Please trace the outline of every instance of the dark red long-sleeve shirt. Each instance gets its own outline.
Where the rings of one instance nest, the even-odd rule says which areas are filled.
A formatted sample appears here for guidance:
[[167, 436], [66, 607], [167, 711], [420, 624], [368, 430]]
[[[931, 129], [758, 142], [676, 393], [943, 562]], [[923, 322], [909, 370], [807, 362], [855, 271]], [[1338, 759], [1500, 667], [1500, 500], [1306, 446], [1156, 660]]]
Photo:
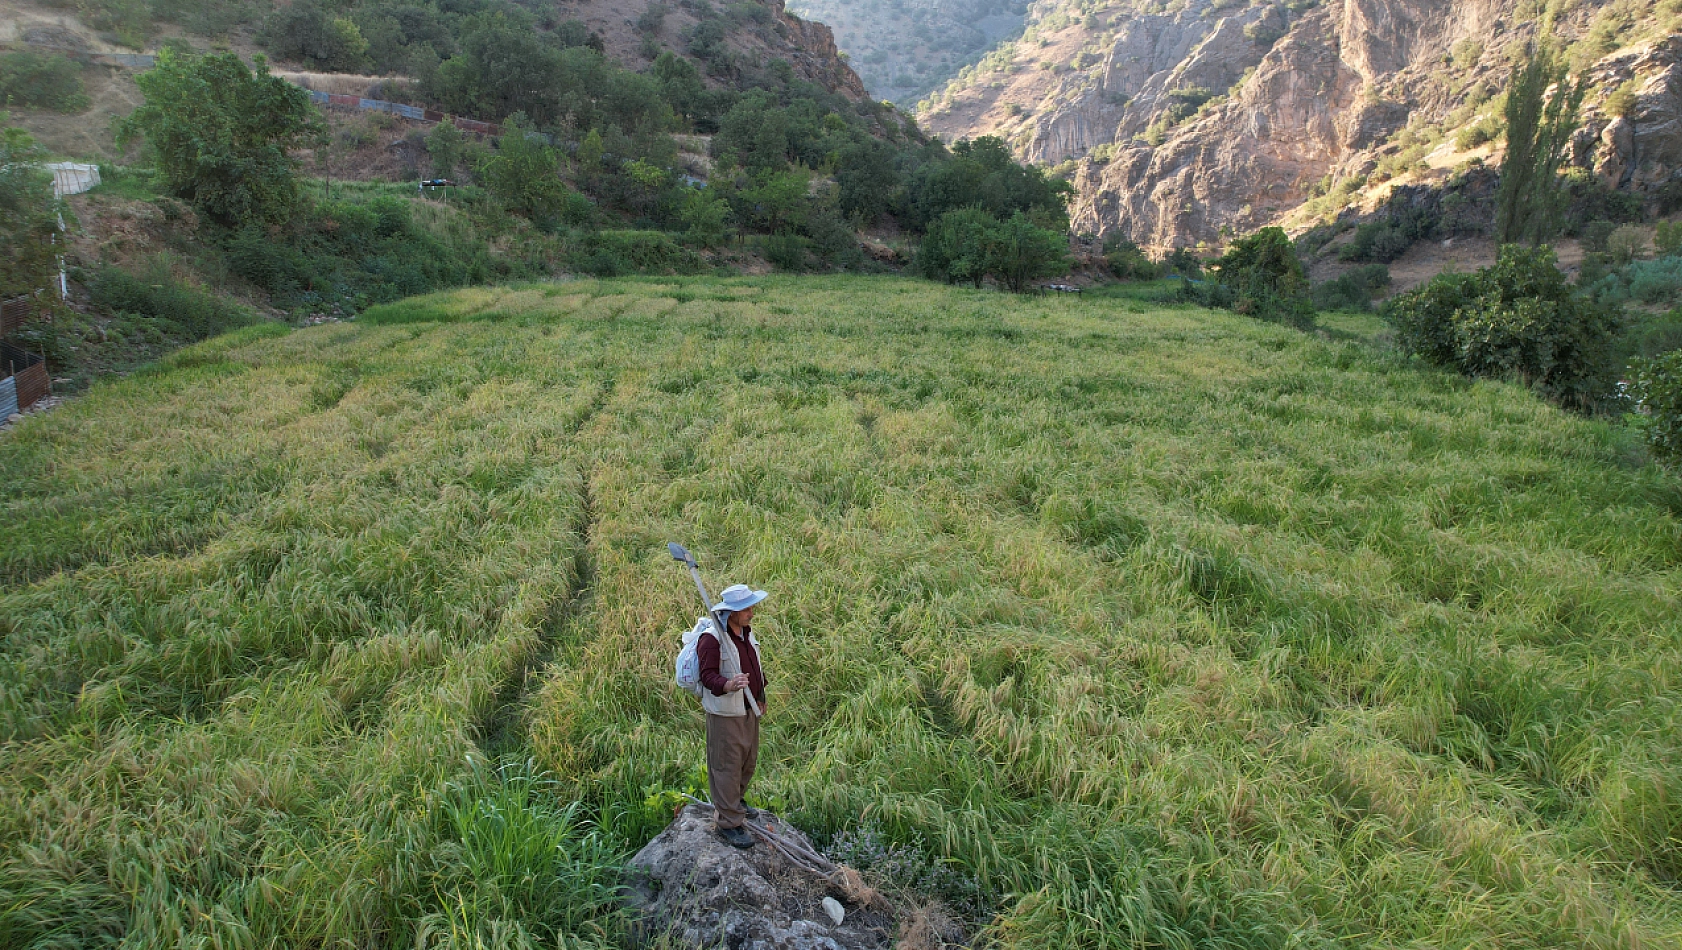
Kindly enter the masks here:
[[[719, 644], [713, 637], [704, 635], [697, 640], [696, 649], [702, 684], [716, 696], [724, 696], [728, 694], [726, 678], [720, 673], [721, 651]], [[763, 706], [766, 702], [765, 679], [757, 652], [747, 638], [751, 631], [751, 627], [744, 629], [739, 637], [733, 630], [729, 634], [738, 654], [742, 671], [750, 677], [750, 687], [756, 700]]]

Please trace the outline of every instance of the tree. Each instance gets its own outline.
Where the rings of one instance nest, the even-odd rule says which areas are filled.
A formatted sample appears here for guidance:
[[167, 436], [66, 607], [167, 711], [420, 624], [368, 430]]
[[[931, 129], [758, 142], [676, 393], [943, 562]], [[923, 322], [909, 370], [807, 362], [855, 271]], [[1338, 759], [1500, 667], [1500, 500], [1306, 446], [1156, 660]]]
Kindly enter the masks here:
[[1393, 298], [1386, 306], [1386, 315], [1397, 328], [1397, 343], [1404, 351], [1477, 378], [1514, 378], [1551, 399], [1577, 409], [1593, 408], [1610, 390], [1610, 347], [1620, 327], [1614, 314], [1575, 293], [1557, 267], [1552, 249], [1510, 245], [1502, 247], [1497, 264], [1471, 275], [1443, 274], [1422, 288]]
[[299, 2], [278, 10], [265, 22], [262, 37], [265, 47], [280, 59], [302, 63], [321, 70], [337, 72], [356, 72], [368, 66], [370, 45], [357, 23], [345, 16], [334, 16], [321, 4], [314, 2]]
[[447, 178], [454, 173], [461, 160], [463, 151], [463, 137], [459, 129], [451, 121], [447, 120], [439, 123], [427, 137], [426, 146], [436, 177]]
[[901, 180], [894, 164], [894, 150], [878, 140], [866, 138], [852, 143], [840, 150], [835, 175], [839, 190], [839, 206], [842, 212], [862, 226], [868, 227], [888, 211]]
[[520, 117], [510, 119], [496, 150], [485, 158], [477, 172], [487, 188], [509, 211], [536, 219], [552, 218], [561, 214], [567, 204], [568, 190], [561, 180], [559, 157], [529, 127]]
[[804, 225], [809, 207], [809, 176], [800, 169], [781, 172], [764, 172], [756, 177], [754, 186], [743, 190], [740, 196], [748, 212], [747, 216], [767, 233], [775, 234], [796, 231]]
[[967, 280], [980, 287], [988, 272], [987, 252], [989, 235], [998, 225], [997, 219], [981, 208], [971, 207], [946, 212], [931, 225], [918, 250], [916, 262], [919, 271], [927, 278], [952, 283]]
[[29, 50], [0, 54], [0, 106], [7, 105], [48, 109], [63, 113], [76, 113], [86, 110], [90, 104], [81, 75], [80, 67], [62, 55], [41, 53]]
[[545, 43], [541, 36], [525, 24], [500, 14], [484, 18], [461, 42], [461, 52], [442, 63], [426, 92], [439, 98], [448, 110], [495, 120], [521, 111], [540, 126], [547, 126], [559, 117], [560, 52]]
[[304, 90], [270, 74], [261, 56], [252, 71], [233, 53], [195, 56], [164, 48], [154, 68], [136, 78], [146, 102], [119, 125], [119, 141], [126, 143], [143, 135], [169, 192], [191, 202], [211, 219], [233, 227], [255, 221], [276, 221], [288, 218], [300, 200], [295, 152], [321, 144], [326, 126]]
[[679, 217], [687, 227], [687, 237], [690, 242], [708, 248], [721, 246], [728, 239], [730, 232], [728, 222], [731, 211], [727, 201], [709, 194], [704, 190], [692, 190], [686, 197]]
[[1037, 280], [1067, 273], [1070, 266], [1067, 237], [1062, 233], [1039, 227], [1024, 213], [1019, 211], [989, 231], [986, 243], [987, 272], [1012, 292], [1023, 293]]
[[1223, 256], [1209, 265], [1220, 283], [1243, 295], [1273, 297], [1298, 295], [1307, 290], [1308, 281], [1288, 235], [1279, 227], [1270, 227], [1233, 242]]
[[0, 244], [7, 248], [8, 265], [0, 268], [0, 298], [37, 291], [52, 282], [56, 267], [57, 249], [54, 242], [58, 227], [59, 203], [55, 197], [50, 175], [37, 164], [45, 155], [26, 132], [9, 126], [9, 117], [0, 112]]
[[1580, 75], [1574, 85], [1569, 78], [1567, 61], [1549, 46], [1536, 47], [1526, 61], [1513, 67], [1505, 108], [1507, 150], [1496, 200], [1496, 236], [1500, 244], [1526, 242], [1535, 247], [1557, 233], [1566, 199], [1558, 181], [1558, 172], [1579, 120], [1579, 110], [1588, 85]]

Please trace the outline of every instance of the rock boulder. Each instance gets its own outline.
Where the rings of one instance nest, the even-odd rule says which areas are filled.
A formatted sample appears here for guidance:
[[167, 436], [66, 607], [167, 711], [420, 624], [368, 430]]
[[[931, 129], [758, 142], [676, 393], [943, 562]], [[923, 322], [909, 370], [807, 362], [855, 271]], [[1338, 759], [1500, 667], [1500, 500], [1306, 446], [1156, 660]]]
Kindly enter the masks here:
[[[899, 927], [894, 915], [882, 899], [849, 900], [858, 896], [796, 866], [762, 841], [747, 851], [727, 845], [713, 830], [711, 810], [688, 805], [673, 823], [633, 857], [629, 903], [641, 916], [644, 937], [667, 936], [678, 945], [700, 948], [730, 947], [734, 950], [882, 950], [895, 946]], [[812, 847], [803, 834], [779, 818], [764, 814], [759, 823], [805, 847]], [[844, 920], [836, 925], [823, 905], [826, 896], [842, 904]]]

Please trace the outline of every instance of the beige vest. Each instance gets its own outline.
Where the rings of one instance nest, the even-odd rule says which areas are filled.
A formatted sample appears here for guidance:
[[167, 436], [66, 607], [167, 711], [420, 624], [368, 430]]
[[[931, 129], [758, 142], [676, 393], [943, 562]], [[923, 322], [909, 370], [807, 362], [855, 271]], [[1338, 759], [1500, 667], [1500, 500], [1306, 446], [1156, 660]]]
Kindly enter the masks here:
[[[708, 714], [726, 717], [741, 717], [749, 714], [745, 696], [745, 690], [728, 693], [723, 696], [717, 696], [709, 689], [702, 687], [702, 706]], [[720, 646], [720, 674], [727, 680], [743, 672], [738, 651], [729, 635], [718, 637], [709, 631], [702, 636], [714, 636]], [[755, 635], [750, 630], [748, 641], [759, 655], [762, 670], [764, 666], [764, 659]]]

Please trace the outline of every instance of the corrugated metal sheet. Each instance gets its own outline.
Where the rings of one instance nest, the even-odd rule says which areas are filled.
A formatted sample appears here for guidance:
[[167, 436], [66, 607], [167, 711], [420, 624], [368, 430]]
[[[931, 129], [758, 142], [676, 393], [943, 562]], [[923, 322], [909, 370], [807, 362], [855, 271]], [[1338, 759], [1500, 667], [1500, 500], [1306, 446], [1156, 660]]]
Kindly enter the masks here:
[[329, 94], [325, 92], [314, 90], [309, 90], [310, 100], [317, 104], [328, 104], [330, 100]]
[[408, 105], [396, 104], [393, 111], [397, 114], [410, 119], [420, 121], [424, 121], [426, 116], [425, 110], [417, 107]]
[[31, 315], [32, 311], [32, 301], [28, 296], [0, 302], [0, 337], [4, 337], [16, 332]]
[[50, 394], [50, 380], [44, 362], [39, 362], [29, 368], [21, 370], [12, 380], [16, 391], [16, 402], [22, 409], [27, 409], [43, 398]]
[[9, 377], [0, 381], [0, 421], [3, 421], [11, 415], [19, 411], [15, 384], [13, 379]]

